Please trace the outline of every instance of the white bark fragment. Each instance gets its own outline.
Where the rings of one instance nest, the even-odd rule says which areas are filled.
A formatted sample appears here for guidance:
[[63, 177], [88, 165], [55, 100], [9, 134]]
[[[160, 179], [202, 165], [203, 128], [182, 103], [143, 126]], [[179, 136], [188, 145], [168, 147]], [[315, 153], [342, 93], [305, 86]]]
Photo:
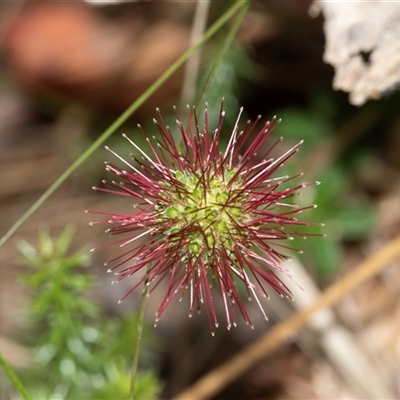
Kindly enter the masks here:
[[360, 106], [370, 99], [378, 99], [398, 89], [400, 85], [400, 3], [377, 1], [372, 2], [338, 1], [330, 1], [316, 0], [312, 9], [313, 13], [317, 9], [322, 12], [325, 19], [324, 27], [326, 39], [324, 61], [332, 65], [335, 70], [333, 85], [334, 89], [339, 89], [350, 93], [349, 100], [351, 104]]

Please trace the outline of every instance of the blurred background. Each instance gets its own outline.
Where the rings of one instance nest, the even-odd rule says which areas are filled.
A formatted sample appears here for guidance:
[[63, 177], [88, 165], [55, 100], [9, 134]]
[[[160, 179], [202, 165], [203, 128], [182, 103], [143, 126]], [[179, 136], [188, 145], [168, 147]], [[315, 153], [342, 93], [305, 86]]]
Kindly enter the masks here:
[[[273, 135], [285, 137], [281, 149], [287, 149], [304, 138], [301, 150], [286, 167], [289, 173], [305, 172], [304, 181], [322, 181], [321, 185], [308, 190], [306, 202], [319, 204], [303, 218], [327, 224], [321, 231], [328, 236], [294, 243], [305, 251], [294, 263], [294, 277], [305, 289], [293, 304], [273, 296], [265, 305], [270, 321], [265, 323], [254, 304], [248, 304], [255, 327], [253, 331], [240, 321], [237, 327], [228, 333], [222, 325], [213, 339], [205, 314], [188, 319], [185, 300], [169, 308], [156, 329], [152, 328], [154, 315], [163, 293], [162, 288], [151, 295], [148, 306], [146, 335], [142, 366], [152, 374], [142, 398], [172, 398], [200, 377], [237, 353], [304, 305], [312, 303], [325, 288], [400, 233], [400, 98], [394, 77], [387, 85], [378, 85], [400, 69], [387, 58], [391, 70], [374, 76], [361, 88], [355, 84], [365, 81], [358, 67], [372, 71], [379, 59], [377, 44], [362, 44], [358, 50], [337, 33], [336, 49], [349, 49], [347, 56], [335, 51], [334, 9], [306, 1], [254, 1], [231, 47], [226, 51], [206, 100], [216, 114], [224, 96], [227, 118], [226, 135], [236, 119], [239, 107], [244, 106], [245, 118], [255, 119], [260, 113], [265, 121], [275, 115], [283, 120]], [[197, 2], [117, 2], [41, 2], [28, 1], [0, 3], [0, 232], [1, 236], [97, 137], [187, 49], [197, 11]], [[120, 366], [130, 362], [134, 321], [128, 319], [137, 313], [141, 293], [134, 293], [120, 305], [116, 303], [132, 285], [135, 279], [111, 286], [104, 262], [112, 257], [113, 248], [84, 257], [90, 248], [106, 242], [102, 226], [87, 226], [91, 219], [84, 210], [132, 210], [126, 199], [95, 192], [90, 189], [106, 178], [103, 162], [111, 157], [101, 146], [14, 235], [0, 250], [0, 351], [40, 398], [70, 398], [80, 385], [85, 385], [85, 398], [125, 398], [129, 377], [123, 367], [96, 374], [96, 363], [105, 362], [105, 357], [125, 357]], [[328, 311], [328, 325], [309, 324], [287, 344], [215, 395], [215, 399], [400, 398], [399, 264], [393, 263], [374, 279], [343, 298], [335, 309]], [[44, 248], [52, 241], [44, 234], [38, 245], [39, 229], [45, 229], [55, 242], [68, 224], [76, 229], [70, 244], [71, 254], [85, 248], [73, 262], [78, 269], [67, 273], [87, 276], [88, 281], [74, 287], [88, 304], [96, 304], [96, 311], [84, 309], [80, 328], [91, 345], [98, 339], [90, 339], [90, 327], [107, 336], [97, 340], [99, 358], [67, 364], [80, 351], [68, 340], [69, 355], [59, 354], [55, 384], [33, 370], [55, 360], [45, 341], [44, 331], [51, 326], [44, 311], [47, 300], [41, 299], [39, 279], [21, 279], [35, 274], [26, 256], [33, 253], [22, 241]], [[195, 102], [230, 24], [202, 48], [198, 78], [188, 91], [183, 92], [185, 69], [178, 70], [106, 143], [126, 158], [132, 150], [121, 137], [122, 132], [142, 143], [136, 124], [141, 123], [150, 135], [154, 129], [150, 124], [158, 106], [167, 120], [172, 118], [172, 106]], [[213, 2], [206, 14], [209, 27], [232, 3]], [[17, 399], [10, 384], [0, 370], [0, 399]], [[368, 8], [366, 21], [373, 31], [372, 16], [389, 32], [391, 25]], [[107, 378], [118, 388], [107, 393]], [[40, 323], [28, 317], [42, 312]], [[101, 353], [117, 341], [121, 347]], [[79, 375], [90, 363], [92, 372]], [[339, 64], [352, 67], [350, 72], [341, 70]], [[363, 38], [372, 35], [364, 25]], [[346, 62], [350, 54], [359, 64]], [[31, 331], [44, 341], [35, 342]], [[69, 383], [59, 386], [63, 376]], [[61, 247], [69, 240], [61, 238]], [[395, 61], [397, 53], [389, 52]]]

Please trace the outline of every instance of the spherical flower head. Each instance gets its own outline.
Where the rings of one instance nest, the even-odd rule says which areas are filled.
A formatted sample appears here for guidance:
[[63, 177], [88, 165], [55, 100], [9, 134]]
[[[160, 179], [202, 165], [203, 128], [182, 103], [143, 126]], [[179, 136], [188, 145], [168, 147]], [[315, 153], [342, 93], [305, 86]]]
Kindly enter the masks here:
[[115, 283], [141, 270], [145, 272], [140, 280], [120, 301], [143, 284], [155, 286], [162, 280], [167, 280], [166, 293], [156, 315], [156, 324], [177, 293], [181, 299], [189, 297], [189, 317], [205, 303], [212, 334], [218, 325], [214, 294], [218, 291], [224, 308], [227, 327], [236, 326], [237, 309], [248, 324], [252, 326], [238, 285], [243, 285], [249, 299], [255, 299], [263, 314], [267, 318], [258, 296], [268, 297], [267, 288], [271, 288], [284, 297], [292, 298], [290, 291], [277, 275], [282, 274], [291, 275], [279, 264], [288, 257], [280, 252], [287, 247], [287, 240], [305, 235], [296, 231], [297, 226], [313, 224], [297, 220], [296, 216], [304, 210], [316, 206], [300, 207], [289, 200], [308, 184], [287, 185], [289, 181], [301, 177], [276, 176], [276, 171], [297, 151], [302, 141], [277, 158], [272, 158], [271, 153], [281, 139], [265, 150], [265, 141], [280, 121], [274, 118], [257, 129], [260, 117], [252, 124], [249, 120], [242, 131], [238, 130], [242, 108], [225, 149], [220, 151], [220, 136], [225, 113], [222, 102], [217, 129], [210, 131], [207, 104], [204, 114], [204, 123], [201, 129], [195, 111], [187, 107], [187, 122], [183, 123], [174, 109], [181, 143], [177, 143], [157, 108], [159, 120], [154, 120], [160, 137], [149, 139], [139, 125], [140, 132], [146, 137], [149, 153], [144, 151], [125, 135], [125, 139], [142, 155], [140, 159], [133, 157], [134, 163], [128, 162], [106, 147], [113, 154], [123, 163], [124, 168], [106, 163], [106, 170], [116, 175], [119, 180], [106, 183], [112, 187], [94, 189], [131, 197], [134, 202], [135, 212], [131, 214], [90, 212], [107, 216], [102, 222], [114, 225], [106, 231], [113, 235], [125, 235], [113, 244], [129, 248], [110, 262], [117, 277]]

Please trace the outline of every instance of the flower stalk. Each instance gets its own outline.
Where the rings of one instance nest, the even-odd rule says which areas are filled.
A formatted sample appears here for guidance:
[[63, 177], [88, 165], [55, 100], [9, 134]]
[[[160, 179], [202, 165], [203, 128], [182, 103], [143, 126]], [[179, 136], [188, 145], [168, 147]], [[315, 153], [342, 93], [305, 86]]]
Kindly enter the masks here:
[[138, 371], [140, 350], [141, 346], [142, 336], [144, 326], [145, 312], [147, 302], [148, 294], [148, 287], [147, 282], [145, 282], [141, 299], [141, 302], [138, 317], [137, 330], [137, 334], [135, 340], [135, 344], [133, 356], [131, 375], [130, 394], [130, 400], [134, 400], [135, 396], [135, 390]]

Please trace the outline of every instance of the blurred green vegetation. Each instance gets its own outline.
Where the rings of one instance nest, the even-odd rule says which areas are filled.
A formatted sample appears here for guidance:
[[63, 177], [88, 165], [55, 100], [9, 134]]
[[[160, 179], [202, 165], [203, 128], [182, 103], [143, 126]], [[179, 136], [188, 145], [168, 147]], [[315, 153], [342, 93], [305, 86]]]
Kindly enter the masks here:
[[[94, 281], [94, 276], [83, 269], [90, 265], [89, 251], [86, 247], [68, 256], [68, 251], [74, 232], [72, 228], [67, 228], [54, 240], [44, 228], [39, 232], [38, 249], [23, 240], [19, 244], [19, 248], [24, 257], [22, 262], [31, 270], [21, 278], [24, 285], [33, 295], [25, 312], [25, 327], [21, 340], [34, 351], [34, 361], [21, 372], [20, 376], [32, 399], [125, 399], [129, 396], [130, 382], [130, 367], [133, 342], [137, 321], [134, 315], [117, 318], [106, 315], [101, 308], [90, 296]], [[141, 372], [138, 377], [136, 395], [138, 399], [156, 399], [159, 391], [159, 384], [154, 370]], [[151, 333], [146, 330], [144, 335], [145, 341], [144, 346], [151, 341]]]
[[[294, 175], [300, 172], [304, 172], [302, 179], [306, 182], [317, 181], [321, 184], [307, 189], [302, 194], [306, 199], [299, 198], [294, 200], [300, 205], [317, 204], [317, 208], [304, 213], [304, 221], [324, 223], [324, 227], [310, 227], [306, 231], [321, 234], [326, 234], [326, 238], [316, 239], [310, 238], [306, 240], [295, 238], [293, 247], [303, 250], [305, 254], [300, 257], [305, 261], [305, 265], [310, 268], [324, 281], [328, 280], [337, 274], [342, 263], [345, 243], [351, 241], [359, 241], [367, 239], [373, 231], [376, 220], [376, 210], [373, 201], [363, 193], [358, 193], [354, 188], [354, 169], [359, 162], [370, 153], [350, 149], [346, 157], [333, 155], [329, 151], [329, 144], [333, 147], [335, 143], [329, 140], [335, 139], [335, 126], [334, 119], [337, 113], [334, 104], [324, 92], [317, 92], [312, 99], [308, 109], [289, 108], [276, 111], [278, 116], [283, 121], [277, 130], [284, 138], [286, 143], [305, 140], [300, 150], [288, 163], [283, 174]], [[317, 164], [321, 153], [333, 158], [323, 162], [321, 167], [313, 165], [314, 159]], [[311, 167], [311, 173], [306, 169]]]

